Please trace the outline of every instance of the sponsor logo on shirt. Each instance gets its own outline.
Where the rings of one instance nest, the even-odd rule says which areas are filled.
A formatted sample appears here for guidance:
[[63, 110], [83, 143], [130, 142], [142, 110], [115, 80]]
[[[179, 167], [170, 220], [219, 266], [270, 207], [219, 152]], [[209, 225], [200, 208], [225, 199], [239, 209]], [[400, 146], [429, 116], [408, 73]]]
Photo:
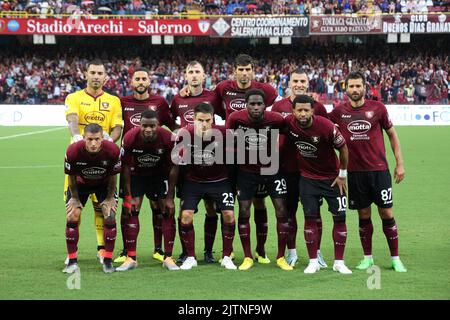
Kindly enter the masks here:
[[196, 152], [195, 150], [193, 156], [194, 160], [194, 164], [213, 165], [215, 162], [215, 153], [211, 150], [197, 150]]
[[140, 164], [146, 166], [154, 166], [159, 162], [160, 158], [161, 157], [150, 154], [144, 154], [146, 155], [139, 156], [137, 159]]
[[236, 96], [238, 94], [236, 92], [232, 92], [228, 91], [224, 94], [232, 96]]
[[357, 120], [349, 123], [347, 126], [348, 131], [354, 134], [362, 134], [366, 133], [371, 129], [371, 125], [370, 122], [363, 120]]
[[315, 154], [315, 153], [317, 150], [317, 148], [313, 145], [309, 143], [302, 141], [297, 141], [295, 144], [303, 157], [316, 157]]
[[100, 112], [96, 111], [94, 111], [87, 113], [84, 117], [85, 121], [89, 123], [97, 123], [102, 122], [105, 120], [105, 116]]
[[244, 109], [246, 106], [246, 104], [244, 99], [235, 99], [230, 102], [230, 108], [235, 111], [238, 111]]
[[132, 152], [135, 153], [143, 153], [143, 150], [135, 149], [133, 149]]
[[351, 118], [351, 115], [343, 114], [342, 113], [341, 118]]
[[195, 122], [194, 121], [194, 112], [193, 110], [189, 110], [187, 111], [183, 114], [184, 119], [188, 122], [191, 123]]
[[90, 167], [92, 168], [87, 168], [82, 170], [82, 173], [85, 178], [92, 179], [100, 178], [106, 173], [106, 169], [105, 168], [97, 167]]
[[140, 126], [140, 122], [141, 114], [139, 113], [137, 113], [135, 114], [130, 117], [130, 121], [132, 125], [136, 126]]
[[245, 137], [245, 142], [251, 147], [265, 146], [267, 143], [268, 139], [266, 135], [262, 134], [250, 134]]
[[83, 162], [76, 162], [76, 165], [87, 165], [87, 163]]
[[187, 104], [182, 104], [184, 105], [178, 105], [179, 110], [180, 109], [189, 107], [188, 106]]
[[135, 110], [134, 107], [126, 107], [125, 106], [124, 111], [134, 111]]

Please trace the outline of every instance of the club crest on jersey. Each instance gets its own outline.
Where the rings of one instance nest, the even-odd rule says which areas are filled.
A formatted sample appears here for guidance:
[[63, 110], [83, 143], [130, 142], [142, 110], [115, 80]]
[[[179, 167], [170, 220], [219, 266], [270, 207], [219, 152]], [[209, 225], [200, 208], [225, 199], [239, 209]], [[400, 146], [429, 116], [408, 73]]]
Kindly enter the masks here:
[[320, 137], [318, 136], [312, 136], [311, 138], [312, 142], [316, 144], [319, 143], [320, 139]]
[[102, 165], [105, 166], [109, 165], [108, 164], [108, 161], [104, 160], [106, 161], [102, 161]]
[[152, 106], [154, 105], [150, 106], [147, 108], [153, 111], [156, 111], [156, 106]]
[[371, 119], [374, 115], [374, 111], [366, 111], [365, 114], [367, 118]]
[[163, 154], [164, 153], [164, 149], [157, 149], [156, 152], [158, 154]]
[[109, 107], [109, 103], [107, 102], [102, 102], [101, 104], [103, 109], [108, 109]]

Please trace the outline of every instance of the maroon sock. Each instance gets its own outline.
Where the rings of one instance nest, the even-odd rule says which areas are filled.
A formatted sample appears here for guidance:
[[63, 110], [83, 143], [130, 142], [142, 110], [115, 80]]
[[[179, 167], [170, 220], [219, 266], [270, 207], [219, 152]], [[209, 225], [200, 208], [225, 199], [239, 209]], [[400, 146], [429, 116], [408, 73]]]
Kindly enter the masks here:
[[257, 238], [256, 251], [259, 255], [265, 257], [265, 244], [267, 239], [268, 229], [268, 221], [267, 210], [265, 209], [260, 209], [256, 210], [255, 208], [254, 213], [254, 222], [255, 220]]
[[287, 248], [290, 249], [295, 249], [296, 247], [296, 239], [298, 228], [296, 216], [294, 213], [289, 220], [290, 227], [290, 231], [287, 243]]
[[335, 260], [343, 260], [344, 258], [344, 253], [347, 236], [347, 230], [346, 226], [345, 221], [336, 221], [338, 222], [334, 222], [333, 230], [333, 234], [334, 250]]
[[152, 209], [152, 219], [154, 235], [154, 244], [155, 250], [162, 247], [162, 239], [163, 235], [162, 228], [162, 213], [160, 209]]
[[117, 221], [114, 220], [110, 221], [105, 221], [104, 226], [104, 231], [105, 251], [104, 258], [112, 258], [116, 239], [117, 231], [116, 226], [116, 222]]
[[372, 245], [373, 225], [370, 217], [367, 219], [359, 219], [359, 228], [360, 240], [363, 248], [364, 254], [365, 255], [372, 255]]
[[168, 215], [163, 215], [162, 226], [163, 233], [164, 237], [164, 249], [165, 257], [171, 257], [173, 249], [175, 236], [176, 232], [176, 225], [175, 218]]
[[320, 250], [322, 237], [322, 220], [319, 212], [319, 216], [316, 221], [318, 233], [317, 238], [317, 249]]
[[218, 219], [217, 215], [215, 216], [210, 216], [206, 215], [205, 217], [204, 228], [204, 246], [205, 244], [204, 250], [207, 251], [212, 251], [215, 238], [217, 229]]
[[181, 238], [181, 218], [179, 217], [177, 218], [178, 228], [178, 233], [181, 245], [182, 251], [184, 253], [186, 253], [186, 251], [184, 243]]
[[383, 219], [382, 221], [383, 227], [383, 231], [386, 237], [389, 247], [391, 256], [398, 256], [398, 230], [397, 225], [394, 218], [390, 218], [392, 219]]
[[232, 244], [234, 239], [235, 233], [235, 223], [234, 221], [231, 223], [222, 223], [222, 228], [221, 226], [222, 234], [223, 250], [222, 257], [226, 256], [230, 256], [230, 255], [232, 251]]
[[288, 238], [291, 230], [290, 225], [287, 218], [278, 218], [277, 216], [277, 226], [278, 244], [278, 248], [277, 259], [284, 257]]
[[129, 217], [129, 215], [128, 215], [123, 212], [122, 212], [120, 221], [121, 229], [122, 240], [123, 244], [123, 248], [125, 249], [127, 248], [126, 239], [127, 230], [126, 229], [128, 223]]
[[308, 254], [310, 259], [316, 259], [317, 257], [317, 239], [318, 233], [316, 220], [314, 219], [305, 219], [304, 228], [304, 236], [307, 248]]
[[126, 233], [125, 232], [126, 243], [127, 255], [131, 257], [136, 257], [136, 252], [138, 233], [139, 235], [140, 227], [139, 216], [134, 214], [130, 216], [128, 216], [126, 228], [125, 227]]
[[66, 227], [66, 242], [69, 259], [76, 259], [77, 257], [77, 246], [79, 239], [79, 228], [78, 223], [71, 223], [67, 222]]
[[185, 246], [187, 256], [191, 256], [195, 257], [195, 236], [194, 227], [192, 222], [188, 224], [184, 224], [181, 222], [180, 232], [181, 234], [181, 239]]
[[251, 253], [250, 234], [250, 227], [249, 218], [242, 218], [238, 219], [238, 228], [239, 234], [243, 248], [245, 258], [246, 257], [253, 258]]

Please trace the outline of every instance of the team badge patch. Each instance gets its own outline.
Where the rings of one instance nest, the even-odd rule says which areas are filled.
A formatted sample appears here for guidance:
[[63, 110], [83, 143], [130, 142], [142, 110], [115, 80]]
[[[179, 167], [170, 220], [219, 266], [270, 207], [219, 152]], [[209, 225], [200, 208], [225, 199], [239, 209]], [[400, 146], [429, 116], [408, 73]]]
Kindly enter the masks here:
[[108, 109], [109, 107], [109, 103], [107, 102], [102, 102], [101, 104], [103, 109]]
[[102, 161], [102, 165], [105, 166], [109, 165], [108, 164], [108, 161], [104, 160], [106, 161]]
[[316, 144], [319, 143], [320, 139], [320, 137], [318, 136], [312, 136], [311, 138], [312, 142]]
[[371, 119], [374, 115], [374, 111], [366, 111], [365, 114], [367, 118]]

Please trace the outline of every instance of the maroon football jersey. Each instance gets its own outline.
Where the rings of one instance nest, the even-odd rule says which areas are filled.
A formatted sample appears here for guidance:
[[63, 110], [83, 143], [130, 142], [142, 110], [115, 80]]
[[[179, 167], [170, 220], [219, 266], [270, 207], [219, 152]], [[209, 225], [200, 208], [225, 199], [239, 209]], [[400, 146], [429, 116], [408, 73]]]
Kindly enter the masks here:
[[[245, 132], [245, 164], [238, 164], [240, 169], [255, 173], [261, 173], [261, 168], [270, 167], [270, 164], [261, 164], [260, 153], [266, 154], [269, 157], [279, 157], [278, 144], [276, 150], [272, 150], [271, 146], [272, 140], [272, 129], [282, 129], [284, 124], [284, 118], [278, 113], [268, 111], [264, 111], [263, 119], [260, 123], [256, 123], [251, 122], [248, 116], [248, 112], [246, 109], [232, 113], [226, 123], [226, 128], [236, 130], [240, 129]], [[249, 163], [251, 158], [250, 153], [257, 154], [257, 159], [256, 163]], [[242, 146], [237, 145], [237, 153], [242, 152]], [[239, 141], [240, 130], [236, 132], [237, 137], [237, 141]], [[278, 136], [274, 137], [278, 142]], [[279, 162], [279, 158], [275, 159]]]
[[237, 84], [237, 80], [224, 80], [219, 83], [215, 89], [215, 92], [219, 98], [222, 102], [222, 107], [226, 113], [226, 121], [229, 117], [234, 111], [238, 111], [246, 108], [245, 98], [245, 94], [247, 90], [252, 89], [258, 89], [262, 90], [265, 94], [265, 101], [266, 107], [271, 106], [277, 98], [277, 94], [275, 89], [271, 85], [267, 83], [261, 83], [256, 81], [252, 81], [250, 87], [246, 89], [240, 89]]
[[124, 122], [123, 136], [130, 130], [135, 127], [139, 127], [140, 123], [140, 117], [141, 113], [147, 109], [153, 110], [157, 112], [158, 119], [161, 125], [165, 125], [171, 129], [174, 129], [175, 123], [170, 113], [168, 104], [164, 98], [160, 96], [156, 95], [150, 95], [148, 99], [142, 100], [138, 100], [132, 95], [120, 98], [121, 102]]
[[84, 140], [72, 144], [67, 148], [65, 159], [65, 173], [69, 175], [76, 175], [76, 180], [78, 185], [84, 185], [90, 187], [95, 187], [103, 185], [106, 185], [110, 176], [119, 173], [121, 169], [120, 150], [115, 143], [105, 140], [102, 141], [101, 150], [97, 153], [93, 154], [88, 152], [86, 149], [86, 144]]
[[227, 179], [228, 173], [225, 161], [226, 154], [225, 150], [226, 144], [226, 131], [224, 126], [213, 125], [212, 128], [215, 129], [217, 134], [212, 136], [211, 139], [203, 139], [200, 137], [195, 135], [195, 129], [194, 125], [189, 125], [179, 130], [177, 137], [177, 143], [182, 145], [181, 151], [183, 155], [189, 157], [185, 162], [186, 166], [186, 179], [191, 181], [200, 182], [214, 182]]
[[172, 140], [172, 133], [163, 128], [159, 127], [157, 130], [157, 137], [155, 141], [149, 142], [145, 142], [140, 132], [141, 132], [140, 128], [133, 128], [126, 134], [122, 142], [122, 148], [121, 152], [122, 156], [122, 163], [130, 166], [131, 175], [137, 175], [157, 177], [164, 177], [168, 175], [171, 163], [171, 153], [174, 143]]
[[223, 118], [226, 117], [221, 106], [220, 101], [214, 91], [204, 89], [200, 95], [196, 96], [181, 97], [178, 93], [174, 98], [171, 104], [170, 109], [171, 114], [173, 119], [180, 117], [180, 127], [184, 127], [189, 124], [194, 124], [194, 109], [199, 103], [206, 102], [212, 105], [214, 109], [215, 114], [217, 114]]
[[[298, 172], [298, 158], [292, 155], [297, 154], [297, 148], [291, 139], [285, 139], [284, 135], [281, 135], [280, 138], [281, 170], [287, 173]], [[274, 103], [272, 109], [273, 112], [277, 112], [281, 114], [286, 118], [287, 116], [292, 114], [292, 100], [288, 97]], [[313, 105], [314, 111], [314, 115], [322, 116], [327, 118], [328, 116], [327, 110], [323, 104], [317, 101], [315, 101]]]
[[335, 179], [338, 175], [339, 167], [339, 161], [334, 150], [335, 148], [338, 149], [345, 145], [345, 140], [335, 125], [329, 120], [320, 116], [313, 116], [313, 121], [311, 126], [307, 128], [301, 128], [295, 117], [292, 114], [285, 119], [288, 128], [287, 137], [292, 140], [298, 149], [300, 162], [300, 172], [301, 176], [312, 179], [321, 180]]
[[330, 114], [330, 120], [337, 124], [347, 143], [349, 150], [349, 158], [348, 171], [354, 172], [357, 171], [383, 171], [388, 170], [388, 164], [386, 156], [383, 133], [382, 129], [386, 130], [390, 129], [393, 125], [388, 115], [387, 109], [382, 103], [367, 99], [362, 107], [353, 108], [349, 102], [343, 104], [333, 110]]

